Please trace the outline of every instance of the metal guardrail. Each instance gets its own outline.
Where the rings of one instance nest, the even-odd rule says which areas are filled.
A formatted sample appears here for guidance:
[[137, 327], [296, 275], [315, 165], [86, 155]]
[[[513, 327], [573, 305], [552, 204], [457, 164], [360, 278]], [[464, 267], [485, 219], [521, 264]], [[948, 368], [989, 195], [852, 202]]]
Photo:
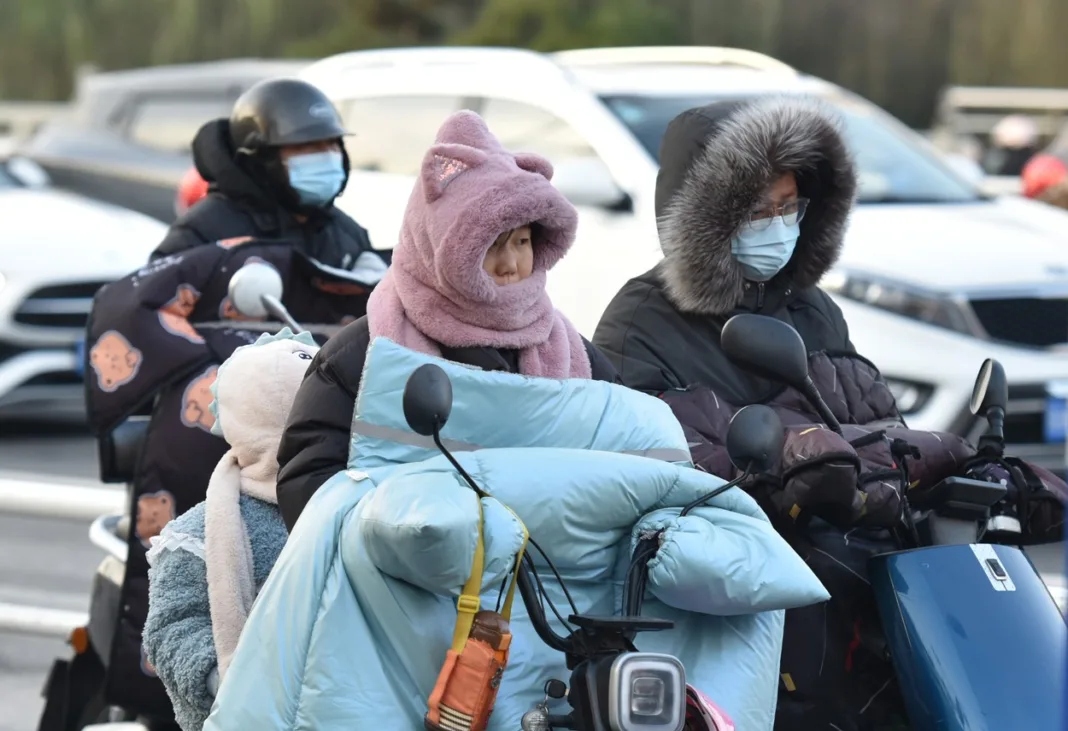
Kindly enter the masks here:
[[0, 633], [6, 633], [67, 639], [74, 628], [85, 626], [88, 621], [88, 614], [84, 612], [77, 612], [8, 603], [0, 603]]
[[126, 493], [121, 487], [110, 487], [98, 482], [72, 482], [63, 483], [38, 481], [19, 476], [0, 475], [0, 513], [54, 518], [59, 519], [92, 521], [104, 514], [121, 513], [126, 509]]
[[[88, 534], [95, 544], [124, 562], [127, 548], [109, 530], [117, 516], [108, 514], [122, 514], [126, 506], [126, 496], [123, 488], [109, 487], [97, 482], [43, 482], [18, 474], [0, 474], [0, 514], [30, 516], [83, 521], [94, 521]], [[0, 633], [5, 633], [67, 639], [74, 628], [87, 625], [88, 613], [4, 602], [0, 602]]]

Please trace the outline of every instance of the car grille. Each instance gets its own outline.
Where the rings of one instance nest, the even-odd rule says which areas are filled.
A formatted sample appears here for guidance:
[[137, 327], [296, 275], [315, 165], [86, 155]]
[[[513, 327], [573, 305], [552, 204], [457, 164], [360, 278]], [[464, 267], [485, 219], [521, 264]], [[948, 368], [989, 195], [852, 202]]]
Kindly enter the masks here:
[[1015, 298], [1005, 299], [971, 300], [971, 305], [981, 324], [991, 338], [1005, 342], [1037, 347], [1049, 347], [1068, 343], [1068, 299]]
[[26, 347], [21, 347], [0, 341], [0, 363], [13, 358], [27, 351]]
[[80, 329], [86, 326], [94, 295], [107, 282], [81, 282], [68, 284], [44, 287], [33, 292], [22, 304], [14, 315], [15, 322], [25, 325], [41, 327]]

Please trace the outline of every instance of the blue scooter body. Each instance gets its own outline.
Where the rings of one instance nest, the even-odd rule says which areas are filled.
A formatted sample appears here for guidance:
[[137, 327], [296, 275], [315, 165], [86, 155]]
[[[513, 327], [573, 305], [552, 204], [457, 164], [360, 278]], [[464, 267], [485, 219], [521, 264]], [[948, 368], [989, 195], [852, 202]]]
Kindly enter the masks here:
[[871, 559], [869, 573], [909, 716], [915, 731], [1061, 731], [1067, 625], [1037, 572], [1022, 551], [1015, 547], [984, 545], [944, 545], [884, 555]]

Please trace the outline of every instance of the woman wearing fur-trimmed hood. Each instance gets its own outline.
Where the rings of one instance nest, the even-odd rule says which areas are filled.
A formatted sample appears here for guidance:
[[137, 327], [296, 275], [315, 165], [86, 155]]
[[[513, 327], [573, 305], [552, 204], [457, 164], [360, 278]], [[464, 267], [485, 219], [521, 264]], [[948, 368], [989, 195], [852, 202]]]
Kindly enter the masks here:
[[[766, 402], [801, 433], [825, 431], [804, 428], [820, 420], [796, 393], [733, 366], [720, 348], [720, 329], [734, 313], [753, 312], [786, 321], [798, 331], [812, 357], [810, 368], [815, 385], [843, 424], [877, 428], [903, 425], [893, 397], [874, 365], [855, 354], [841, 310], [816, 284], [839, 256], [856, 186], [855, 168], [839, 130], [837, 115], [822, 102], [796, 98], [716, 103], [684, 112], [670, 123], [663, 139], [656, 195], [659, 235], [665, 258], [655, 269], [628, 282], [605, 310], [593, 342], [609, 357], [627, 386], [661, 396], [685, 428], [693, 462], [698, 468], [728, 480], [736, 475], [724, 448], [730, 418], [740, 406]], [[892, 666], [883, 656], [855, 645], [856, 627], [879, 622], [871, 613], [870, 589], [845, 567], [866, 565], [866, 544], [857, 538], [888, 498], [863, 485], [837, 495], [846, 527], [812, 519], [805, 530], [786, 529], [786, 538], [831, 591], [830, 603], [787, 611], [775, 731], [827, 728], [859, 731], [873, 718], [883, 721], [902, 715]], [[799, 502], [825, 516], [831, 504], [819, 490], [790, 493], [773, 481], [745, 485], [780, 528], [793, 524]], [[816, 465], [851, 446], [831, 442], [804, 452]], [[832, 468], [810, 472], [814, 485], [827, 486]], [[842, 540], [844, 530], [855, 528], [852, 542]], [[854, 467], [846, 464], [846, 481], [854, 480]], [[896, 520], [894, 501], [885, 514]]]
[[756, 312], [786, 321], [798, 330], [810, 350], [853, 350], [842, 313], [816, 285], [838, 257], [856, 189], [856, 170], [838, 127], [837, 115], [825, 104], [814, 100], [773, 98], [751, 102], [718, 102], [684, 112], [670, 123], [663, 138], [655, 204], [664, 259], [656, 268], [628, 282], [609, 305], [598, 326], [594, 341], [610, 358], [628, 386], [655, 393], [702, 384], [739, 405], [766, 400], [778, 387], [734, 368], [719, 349], [719, 329], [730, 316], [739, 312]]

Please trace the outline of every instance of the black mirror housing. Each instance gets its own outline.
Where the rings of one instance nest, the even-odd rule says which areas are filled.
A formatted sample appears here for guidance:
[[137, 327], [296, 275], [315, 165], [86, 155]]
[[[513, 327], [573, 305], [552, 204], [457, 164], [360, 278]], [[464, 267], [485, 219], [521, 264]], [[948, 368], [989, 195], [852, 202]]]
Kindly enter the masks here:
[[452, 382], [442, 368], [432, 363], [427, 363], [416, 369], [409, 377], [404, 390], [402, 404], [405, 419], [412, 431], [423, 436], [436, 436], [445, 425], [450, 415], [453, 401]]

